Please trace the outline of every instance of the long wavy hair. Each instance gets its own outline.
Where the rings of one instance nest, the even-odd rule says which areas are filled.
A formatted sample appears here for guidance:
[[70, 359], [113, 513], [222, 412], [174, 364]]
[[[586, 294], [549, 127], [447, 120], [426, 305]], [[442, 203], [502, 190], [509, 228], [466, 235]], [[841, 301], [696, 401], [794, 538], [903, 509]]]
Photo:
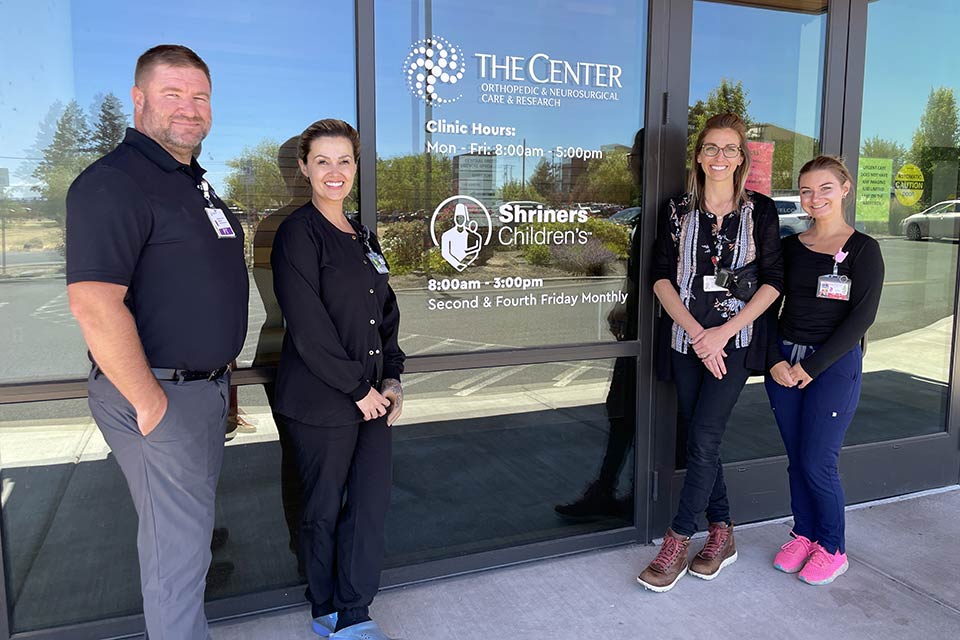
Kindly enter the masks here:
[[692, 198], [692, 203], [700, 208], [705, 188], [705, 174], [701, 166], [696, 160], [702, 149], [704, 138], [710, 131], [720, 129], [729, 129], [737, 132], [743, 161], [734, 171], [734, 191], [735, 201], [738, 206], [743, 204], [747, 198], [746, 193], [746, 184], [751, 164], [751, 156], [747, 145], [746, 126], [742, 119], [735, 113], [724, 113], [709, 118], [698, 135], [694, 149], [693, 166], [688, 179], [688, 192]]

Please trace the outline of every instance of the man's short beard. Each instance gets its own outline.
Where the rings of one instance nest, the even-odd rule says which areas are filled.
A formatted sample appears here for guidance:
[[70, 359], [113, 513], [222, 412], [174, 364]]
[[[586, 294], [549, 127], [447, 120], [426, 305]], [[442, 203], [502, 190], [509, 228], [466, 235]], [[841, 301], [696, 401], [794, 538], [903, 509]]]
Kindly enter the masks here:
[[160, 132], [161, 136], [160, 142], [165, 146], [191, 152], [196, 149], [205, 138], [208, 132], [206, 129], [202, 134], [195, 142], [191, 141], [186, 141], [179, 137], [174, 136], [169, 128]]

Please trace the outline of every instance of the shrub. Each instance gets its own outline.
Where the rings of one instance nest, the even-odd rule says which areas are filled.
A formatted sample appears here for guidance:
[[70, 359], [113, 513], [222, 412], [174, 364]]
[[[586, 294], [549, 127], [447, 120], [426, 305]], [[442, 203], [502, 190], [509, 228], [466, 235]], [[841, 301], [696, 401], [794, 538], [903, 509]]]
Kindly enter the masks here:
[[550, 246], [551, 257], [554, 263], [561, 268], [575, 275], [596, 276], [602, 276], [607, 273], [609, 265], [617, 259], [616, 255], [611, 251], [600, 241], [591, 237], [585, 244], [560, 245]]
[[407, 221], [383, 225], [380, 229], [380, 242], [392, 272], [398, 275], [423, 268], [424, 260], [424, 242], [426, 235], [426, 223], [422, 221]]
[[458, 271], [444, 259], [439, 248], [432, 248], [426, 254], [425, 263], [426, 271], [431, 275], [454, 275]]
[[630, 228], [604, 219], [596, 218], [589, 218], [583, 227], [592, 233], [592, 237], [598, 240], [619, 259], [625, 259], [629, 257], [630, 243]]
[[549, 264], [551, 260], [551, 254], [550, 247], [546, 245], [525, 245], [522, 251], [522, 255], [530, 265], [544, 266]]

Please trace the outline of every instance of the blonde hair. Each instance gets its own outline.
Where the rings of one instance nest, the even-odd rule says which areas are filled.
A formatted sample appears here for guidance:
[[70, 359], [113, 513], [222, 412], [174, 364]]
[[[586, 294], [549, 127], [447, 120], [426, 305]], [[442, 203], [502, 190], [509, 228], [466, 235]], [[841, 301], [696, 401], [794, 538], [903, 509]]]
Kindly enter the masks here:
[[746, 127], [744, 121], [735, 113], [724, 113], [709, 118], [698, 135], [694, 149], [693, 166], [688, 179], [688, 191], [695, 206], [699, 206], [704, 193], [705, 185], [705, 173], [696, 158], [701, 152], [706, 134], [713, 130], [724, 129], [729, 129], [738, 133], [740, 150], [743, 160], [734, 172], [734, 199], [738, 206], [746, 200], [746, 184], [751, 164], [751, 157], [747, 146]]
[[798, 188], [800, 179], [805, 174], [813, 171], [824, 170], [830, 171], [840, 181], [841, 185], [845, 182], [849, 183], [852, 191], [854, 185], [854, 181], [849, 170], [840, 156], [823, 154], [816, 157], [804, 164], [801, 168], [798, 175]]

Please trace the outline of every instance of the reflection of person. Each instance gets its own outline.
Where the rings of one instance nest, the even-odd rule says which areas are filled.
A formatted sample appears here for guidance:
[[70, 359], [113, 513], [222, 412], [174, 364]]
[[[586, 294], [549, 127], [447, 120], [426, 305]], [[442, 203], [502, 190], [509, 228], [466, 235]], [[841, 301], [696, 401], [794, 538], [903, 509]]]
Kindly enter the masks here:
[[[571, 520], [580, 520], [627, 516], [632, 512], [634, 502], [632, 490], [623, 498], [618, 498], [617, 491], [620, 475], [626, 462], [629, 451], [635, 440], [636, 422], [635, 399], [637, 379], [635, 357], [621, 357], [616, 359], [605, 404], [609, 427], [606, 446], [599, 470], [578, 499], [571, 502], [554, 506], [556, 513]], [[638, 308], [637, 303], [637, 280], [639, 265], [635, 262], [640, 250], [635, 244], [639, 239], [635, 225], [640, 221], [637, 215], [630, 233], [631, 245], [623, 290], [626, 294], [625, 302], [616, 304], [607, 315], [608, 328], [617, 341], [634, 340], [637, 333]], [[631, 173], [637, 187], [641, 185], [644, 130], [640, 129], [635, 136], [633, 147], [629, 156]]]
[[[720, 456], [720, 444], [727, 420], [750, 372], [764, 369], [766, 354], [766, 323], [762, 315], [783, 288], [777, 211], [771, 198], [744, 189], [750, 166], [744, 123], [735, 114], [722, 114], [710, 118], [696, 140], [694, 163], [687, 195], [671, 199], [659, 221], [653, 260], [654, 291], [673, 324], [661, 328], [657, 353], [658, 370], [662, 378], [672, 378], [676, 386], [679, 428], [686, 430], [687, 468], [677, 512], [654, 561], [637, 577], [642, 586], [655, 591], [669, 591], [688, 570], [688, 547], [697, 527], [697, 519], [705, 510], [709, 525], [708, 541], [689, 565], [689, 573], [710, 580], [737, 558]], [[742, 269], [751, 264], [758, 269], [756, 293], [746, 303], [718, 284], [717, 278], [726, 270]]]
[[482, 239], [476, 231], [467, 226], [468, 212], [466, 205], [458, 202], [455, 207], [454, 220], [454, 226], [443, 233], [441, 237], [441, 255], [453, 266], [459, 271], [465, 269], [473, 260], [479, 252]]
[[360, 150], [357, 130], [341, 120], [321, 120], [308, 127], [299, 138], [299, 167], [311, 184], [313, 198], [279, 225], [271, 257], [275, 292], [287, 326], [277, 378], [274, 407], [289, 435], [303, 487], [303, 512], [300, 542], [315, 630], [321, 637], [386, 639], [367, 613], [377, 591], [384, 552], [384, 527], [391, 486], [391, 425], [399, 416], [403, 400], [399, 379], [405, 357], [398, 344], [399, 310], [377, 239], [368, 229], [345, 218], [342, 205], [353, 186]]
[[204, 612], [204, 583], [210, 562], [216, 486], [222, 462], [229, 384], [229, 364], [240, 352], [246, 332], [248, 288], [242, 225], [208, 185], [192, 151], [208, 133], [211, 121], [209, 68], [192, 50], [176, 45], [162, 45], [146, 51], [138, 60], [132, 92], [135, 129], [128, 129], [123, 143], [79, 175], [67, 198], [67, 279], [71, 308], [77, 318], [95, 363], [89, 385], [90, 409], [125, 476], [138, 514], [138, 549], [146, 626], [149, 637], [203, 640], [209, 637]]
[[[290, 138], [279, 147], [277, 159], [278, 167], [287, 189], [288, 200], [286, 204], [261, 220], [258, 224], [254, 238], [253, 276], [265, 313], [253, 362], [254, 367], [275, 366], [279, 361], [284, 331], [283, 318], [273, 287], [273, 272], [270, 262], [273, 242], [278, 228], [288, 216], [310, 200], [312, 190], [299, 169], [298, 154], [299, 135]], [[289, 548], [297, 554], [301, 514], [301, 488], [291, 441], [283, 422], [274, 411], [274, 419], [278, 432], [278, 438], [281, 449], [281, 494], [284, 513], [289, 535]], [[274, 406], [275, 384], [270, 382], [264, 384], [264, 392], [272, 411]]]
[[854, 415], [860, 396], [862, 365], [861, 339], [877, 315], [885, 267], [878, 242], [853, 228], [844, 221], [843, 204], [852, 187], [852, 177], [842, 161], [830, 156], [820, 156], [803, 165], [798, 176], [802, 208], [810, 213], [815, 223], [808, 231], [783, 239], [785, 277], [783, 309], [777, 334], [770, 341], [766, 387], [786, 449], [794, 524], [791, 540], [783, 546], [774, 561], [775, 567], [788, 573], [799, 572], [800, 579], [811, 584], [828, 584], [848, 569], [844, 543], [844, 495], [837, 466], [844, 435]]

